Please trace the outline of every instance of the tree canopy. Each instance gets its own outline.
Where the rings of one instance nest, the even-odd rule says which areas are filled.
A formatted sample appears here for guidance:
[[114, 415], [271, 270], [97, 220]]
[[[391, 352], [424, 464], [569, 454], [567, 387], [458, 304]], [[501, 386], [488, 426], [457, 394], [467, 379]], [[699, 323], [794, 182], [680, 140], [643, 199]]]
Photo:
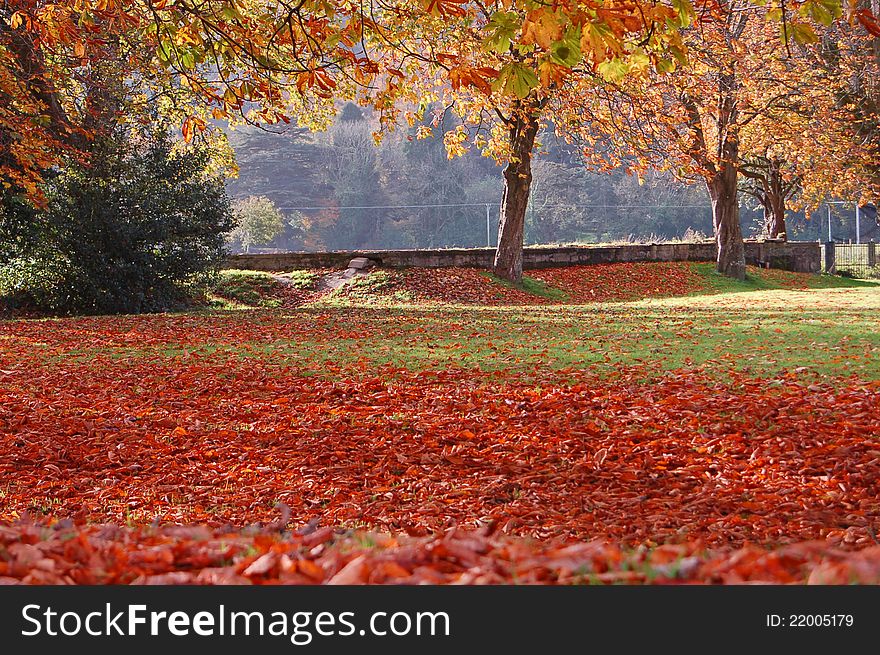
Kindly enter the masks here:
[[[698, 139], [695, 116], [714, 111], [715, 128], [700, 126], [708, 155], [714, 130], [724, 144], [713, 161], [688, 159], [712, 178], [727, 176], [726, 189], [741, 171], [735, 162], [724, 175], [719, 169], [752, 153], [739, 152], [745, 107], [761, 108], [759, 99], [703, 109], [696, 86], [727, 85], [736, 96], [749, 76], [742, 57], [792, 62], [791, 48], [818, 41], [832, 23], [839, 25], [843, 10], [838, 0], [806, 0], [786, 3], [743, 0], [563, 0], [548, 4], [534, 0], [371, 0], [361, 3], [309, 0], [295, 3], [273, 0], [7, 0], [0, 9], [0, 174], [6, 187], [38, 198], [41, 175], [100, 128], [87, 118], [107, 78], [101, 67], [112, 61], [116, 80], [124, 80], [130, 102], [153, 103], [178, 120], [188, 141], [219, 119], [266, 123], [292, 120], [309, 127], [326, 127], [340, 100], [356, 100], [379, 111], [383, 131], [393, 129], [404, 120], [416, 126], [432, 106], [437, 128], [456, 118], [443, 138], [451, 156], [472, 147], [506, 165], [495, 271], [513, 282], [521, 279], [523, 227], [531, 180], [531, 160], [541, 126], [551, 126], [559, 135], [584, 138], [583, 100], [596, 97], [609, 82], [647, 81], [647, 89], [685, 80], [686, 99], [670, 114], [683, 122], [688, 139]], [[597, 153], [631, 137], [631, 122], [626, 113], [613, 116], [615, 129], [585, 143]], [[761, 41], [774, 52], [749, 52], [736, 44], [747, 22], [751, 32], [773, 34], [777, 44]], [[876, 16], [856, 3], [846, 17], [868, 34], [880, 33]], [[718, 264], [721, 270], [738, 274], [737, 233], [726, 236], [735, 264]], [[860, 103], [860, 126], [872, 126], [870, 103]], [[639, 107], [656, 113], [670, 108], [665, 100]], [[419, 136], [427, 136], [432, 127], [422, 124]]]

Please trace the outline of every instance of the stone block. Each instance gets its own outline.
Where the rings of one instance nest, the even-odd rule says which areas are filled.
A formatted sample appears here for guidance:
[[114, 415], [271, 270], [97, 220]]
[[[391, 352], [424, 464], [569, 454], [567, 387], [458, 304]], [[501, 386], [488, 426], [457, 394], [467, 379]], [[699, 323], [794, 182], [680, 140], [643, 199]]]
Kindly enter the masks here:
[[348, 268], [358, 270], [363, 270], [371, 267], [373, 264], [372, 260], [365, 257], [354, 257], [348, 264]]

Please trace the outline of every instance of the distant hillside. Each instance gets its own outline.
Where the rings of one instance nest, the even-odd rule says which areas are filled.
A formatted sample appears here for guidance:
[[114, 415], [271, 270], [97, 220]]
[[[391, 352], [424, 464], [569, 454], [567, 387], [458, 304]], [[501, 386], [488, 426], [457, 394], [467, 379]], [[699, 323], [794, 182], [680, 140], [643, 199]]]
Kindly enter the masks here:
[[[287, 231], [267, 248], [282, 250], [480, 246], [487, 245], [487, 207], [489, 211], [488, 243], [494, 244], [502, 189], [501, 167], [475, 152], [449, 161], [442, 141], [443, 125], [431, 139], [415, 140], [414, 131], [402, 130], [387, 136], [379, 147], [373, 143], [371, 121], [363, 118], [361, 110], [349, 104], [328, 132], [313, 134], [303, 129], [288, 127], [281, 133], [249, 127], [228, 132], [241, 174], [227, 184], [232, 197], [263, 195], [271, 199], [292, 222]], [[621, 170], [606, 174], [590, 173], [579, 163], [577, 149], [558, 142], [551, 134], [545, 134], [541, 151], [535, 161], [532, 201], [527, 219], [526, 240], [530, 243], [596, 242], [641, 237], [675, 238], [690, 230], [711, 234], [711, 210], [702, 186], [686, 186], [663, 174], [648, 175], [642, 184]], [[794, 238], [820, 239], [827, 226], [820, 215], [808, 222], [802, 214], [789, 219]], [[759, 212], [742, 207], [743, 232], [749, 235], [760, 220]], [[841, 237], [853, 221], [848, 215], [835, 216], [835, 234]]]

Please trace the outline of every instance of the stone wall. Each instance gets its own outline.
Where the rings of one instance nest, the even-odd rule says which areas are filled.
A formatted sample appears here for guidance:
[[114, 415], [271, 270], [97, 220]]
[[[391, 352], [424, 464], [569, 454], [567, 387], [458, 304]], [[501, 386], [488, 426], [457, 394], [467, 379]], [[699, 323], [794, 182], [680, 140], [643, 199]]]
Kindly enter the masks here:
[[[226, 257], [224, 268], [272, 271], [321, 268], [344, 268], [353, 257], [368, 257], [383, 266], [396, 267], [468, 267], [488, 269], [493, 264], [494, 249], [481, 248], [475, 249], [342, 251], [313, 253], [242, 254]], [[715, 261], [715, 243], [710, 241], [697, 243], [637, 244], [611, 246], [596, 245], [555, 247], [529, 247], [524, 249], [524, 268], [530, 269], [573, 265], [628, 262], [677, 261]], [[818, 242], [768, 242], [746, 241], [746, 263], [793, 271], [816, 273], [821, 272], [821, 248]]]

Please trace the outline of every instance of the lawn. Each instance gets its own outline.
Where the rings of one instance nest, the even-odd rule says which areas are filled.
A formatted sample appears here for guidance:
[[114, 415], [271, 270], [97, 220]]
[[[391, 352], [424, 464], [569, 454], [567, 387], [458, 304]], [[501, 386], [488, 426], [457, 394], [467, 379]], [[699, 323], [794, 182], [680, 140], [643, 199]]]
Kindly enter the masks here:
[[[880, 511], [876, 482], [880, 473], [880, 285], [754, 270], [745, 284], [718, 280], [702, 265], [676, 266], [665, 286], [656, 268], [621, 270], [618, 288], [605, 281], [600, 294], [635, 300], [587, 302], [588, 286], [565, 271], [536, 272], [543, 285], [526, 291], [506, 288], [477, 271], [375, 273], [356, 287], [312, 298], [308, 305], [167, 315], [0, 321], [0, 522], [38, 521], [27, 539], [62, 570], [102, 581], [126, 581], [142, 575], [172, 575], [241, 580], [325, 581], [347, 569], [351, 581], [474, 581], [474, 568], [495, 560], [497, 572], [481, 581], [799, 580], [880, 581], [874, 551]], [[177, 556], [96, 573], [64, 545], [69, 540], [112, 555], [113, 543], [172, 550]], [[2, 554], [20, 529], [0, 528], [0, 576], [50, 575]], [[112, 540], [95, 525], [103, 523], [122, 525]], [[439, 303], [441, 290], [450, 288], [456, 303]], [[312, 565], [289, 566], [293, 554]], [[228, 526], [253, 530], [231, 537]], [[491, 291], [491, 304], [472, 304]]]

